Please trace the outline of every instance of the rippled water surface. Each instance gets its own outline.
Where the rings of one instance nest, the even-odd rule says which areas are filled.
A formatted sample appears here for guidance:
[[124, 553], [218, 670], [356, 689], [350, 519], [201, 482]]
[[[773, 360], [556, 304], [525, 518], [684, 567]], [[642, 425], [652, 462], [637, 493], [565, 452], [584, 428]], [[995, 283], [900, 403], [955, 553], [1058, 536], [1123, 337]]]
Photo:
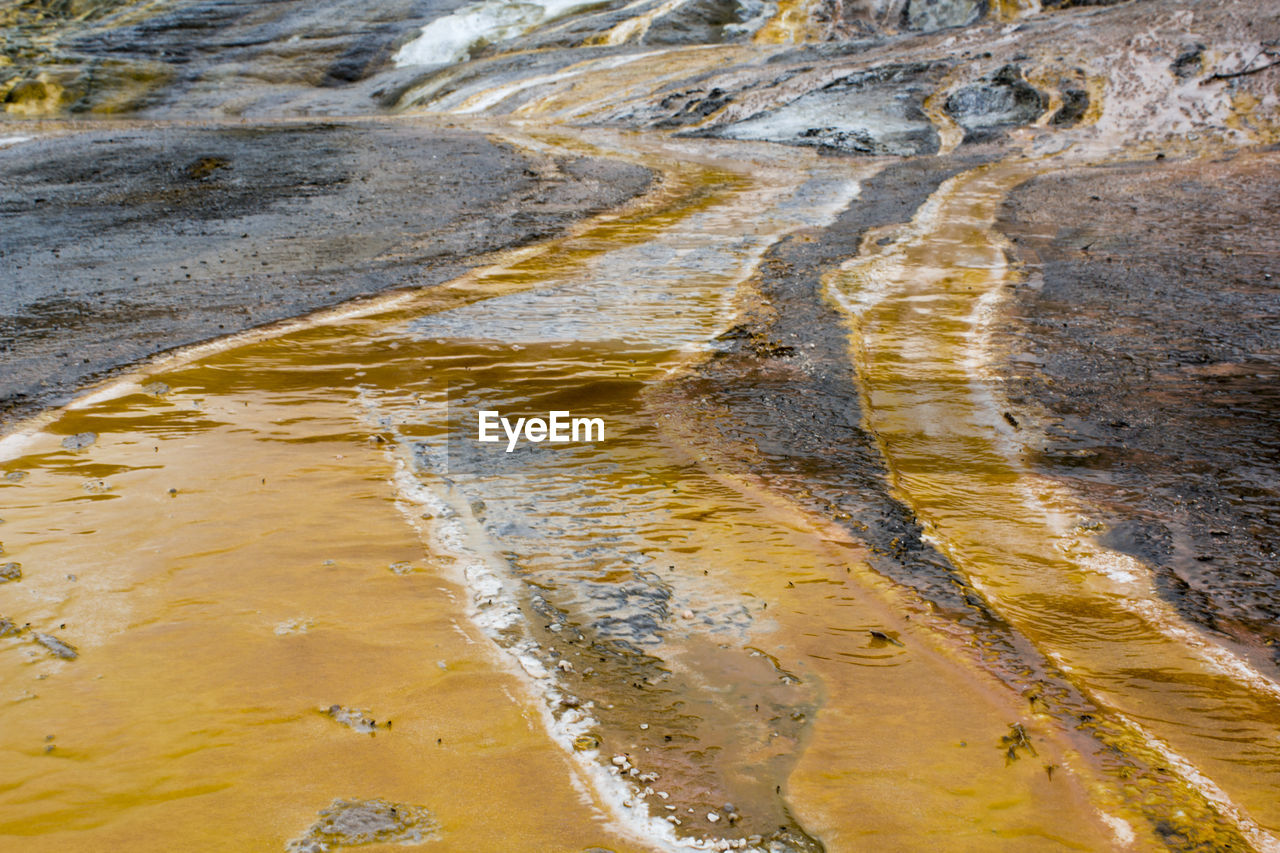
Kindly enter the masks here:
[[[84, 831], [156, 846], [215, 821], [228, 850], [299, 835], [331, 799], [377, 797], [432, 810], [445, 848], [490, 849], [496, 831], [525, 849], [593, 843], [649, 845], [663, 838], [773, 839], [788, 849], [820, 849], [819, 835], [902, 844], [928, 830], [1022, 848], [1107, 837], [1082, 780], [1043, 769], [1070, 762], [1071, 742], [1028, 722], [1036, 757], [1010, 769], [1000, 740], [1020, 710], [979, 671], [956, 660], [865, 567], [858, 542], [696, 459], [667, 436], [645, 392], [705, 353], [731, 318], [735, 288], [780, 233], [818, 223], [855, 194], [857, 174], [811, 158], [798, 166], [677, 168], [661, 191], [561, 242], [419, 296], [182, 358], [78, 404], [29, 438], [8, 464], [6, 542], [29, 568], [12, 615], [73, 645], [81, 659], [64, 663], [36, 643], [10, 644], [6, 654], [25, 663], [6, 717], [21, 803], [4, 827], [54, 849]], [[561, 409], [603, 418], [607, 437], [597, 444], [484, 446], [464, 434], [479, 407], [529, 415]], [[920, 808], [912, 817], [896, 808], [905, 780]], [[92, 445], [62, 439], [91, 432]], [[1061, 814], [1077, 814], [1065, 836]]]
[[[1035, 278], [994, 225], [1011, 190], [1057, 169], [1208, 156], [1274, 141], [1273, 95], [1218, 85], [1254, 44], [1221, 16], [1205, 18], [1219, 40], [1173, 65], [1138, 54], [1177, 43], [1196, 15], [1173, 4], [1149, 21], [1133, 10], [1107, 12], [1144, 37], [1119, 43], [1085, 11], [1053, 17], [1037, 5], [948, 3], [835, 13], [823, 3], [736, 3], [729, 18], [692, 3], [504, 4], [488, 1], [442, 8], [397, 36], [372, 12], [353, 46], [291, 5], [269, 20], [226, 8], [225, 33], [261, 33], [173, 72], [136, 57], [121, 99], [84, 95], [87, 110], [144, 102], [157, 124], [217, 99], [226, 80], [247, 81], [225, 114], [343, 114], [359, 97], [488, 133], [493, 144], [555, 164], [610, 157], [654, 174], [645, 192], [554, 237], [530, 237], [439, 286], [405, 289], [165, 355], [21, 425], [0, 441], [0, 848], [18, 850], [281, 850], [620, 851], [706, 849], [807, 853], [862, 850], [1280, 850], [1280, 685], [1258, 651], [1187, 621], [1157, 586], [1150, 565], [1101, 545], [1097, 507], [1025, 461], [1040, 433], [1004, 394], [995, 338], [1006, 300]], [[76, 69], [4, 86], [11, 112], [38, 113], [74, 96], [119, 27], [149, 26], [169, 39], [188, 19], [124, 6], [131, 16], [103, 29], [89, 13], [61, 30], [23, 6], [23, 63], [75, 48]], [[732, 404], [734, 392], [787, 414], [787, 393], [830, 394], [842, 421], [809, 425], [802, 460]], [[597, 418], [603, 434], [562, 442], [477, 440], [484, 412], [516, 418]], [[773, 334], [783, 314], [824, 317], [828, 338]], [[279, 46], [297, 14], [323, 51]], [[1153, 139], [1159, 120], [1182, 135]], [[333, 121], [357, 135], [362, 118]], [[77, 133], [66, 123], [32, 133]]]

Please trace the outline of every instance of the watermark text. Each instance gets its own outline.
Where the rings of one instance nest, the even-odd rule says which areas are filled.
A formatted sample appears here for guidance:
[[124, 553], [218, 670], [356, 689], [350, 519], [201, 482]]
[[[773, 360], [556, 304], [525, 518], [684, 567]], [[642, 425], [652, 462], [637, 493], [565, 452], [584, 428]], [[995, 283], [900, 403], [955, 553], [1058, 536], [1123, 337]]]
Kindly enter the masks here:
[[504, 433], [507, 441], [506, 453], [512, 452], [522, 437], [527, 441], [537, 443], [599, 442], [605, 439], [605, 426], [602, 418], [573, 417], [569, 411], [551, 411], [546, 418], [536, 417], [518, 417], [514, 421], [495, 410], [481, 410], [478, 414], [478, 426], [477, 439], [481, 442], [502, 442]]

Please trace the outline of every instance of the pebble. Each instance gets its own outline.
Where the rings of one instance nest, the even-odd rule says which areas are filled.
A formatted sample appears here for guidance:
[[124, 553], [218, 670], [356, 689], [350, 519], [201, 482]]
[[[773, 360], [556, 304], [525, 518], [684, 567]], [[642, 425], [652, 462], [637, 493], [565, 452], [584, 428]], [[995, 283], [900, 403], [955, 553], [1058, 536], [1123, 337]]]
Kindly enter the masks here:
[[75, 660], [78, 656], [78, 652], [74, 647], [50, 635], [38, 632], [33, 632], [34, 640], [58, 657], [67, 660]]
[[83, 432], [75, 435], [65, 437], [61, 442], [63, 447], [69, 450], [80, 450], [88, 447], [95, 443], [98, 437], [96, 433], [90, 432]]

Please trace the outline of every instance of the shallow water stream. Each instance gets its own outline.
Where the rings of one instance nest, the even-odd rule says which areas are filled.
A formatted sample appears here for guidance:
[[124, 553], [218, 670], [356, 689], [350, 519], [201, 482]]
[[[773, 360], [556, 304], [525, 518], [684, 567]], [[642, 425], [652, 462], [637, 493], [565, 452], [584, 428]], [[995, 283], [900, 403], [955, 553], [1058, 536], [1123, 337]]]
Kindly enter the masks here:
[[[1120, 156], [1105, 144], [1070, 146], [1019, 131], [979, 156], [946, 160], [970, 133], [932, 95], [913, 107], [874, 105], [866, 115], [936, 158], [937, 185], [901, 224], [868, 226], [856, 255], [824, 268], [820, 295], [846, 325], [851, 429], [868, 434], [893, 500], [936, 551], [969, 621], [872, 567], [908, 546], [874, 547], [855, 519], [802, 502], [750, 442], [720, 444], [681, 381], [730, 352], [771, 309], [760, 281], [791, 272], [774, 250], [819, 242], [838, 217], [874, 203], [863, 191], [897, 160], [748, 141], [814, 121], [830, 104], [771, 93], [777, 113], [713, 139], [557, 125], [640, 113], [679, 81], [733, 66], [750, 93], [786, 43], [809, 38], [814, 9], [786, 2], [755, 24], [754, 43], [611, 53], [539, 68], [554, 51], [491, 55], [406, 85], [400, 100], [540, 158], [606, 157], [648, 168], [657, 180], [622, 208], [580, 221], [567, 235], [500, 253], [446, 284], [391, 293], [169, 354], [24, 424], [0, 440], [0, 559], [13, 562], [0, 583], [0, 848], [19, 850], [282, 850], [614, 851], [741, 848], [772, 853], [869, 850], [1280, 850], [1280, 689], [1264, 660], [1183, 620], [1158, 594], [1147, 565], [1098, 545], [1093, 509], [1023, 461], [1038, 428], [1014, 416], [993, 363], [993, 329], [1004, 299], [1028, 281], [993, 224], [1008, 192], [1037, 174]], [[515, 418], [596, 418], [602, 432], [561, 442], [479, 438], [483, 412]], [[612, 48], [634, 43], [675, 6], [636, 3], [585, 44]], [[750, 339], [758, 360], [812, 373], [811, 341]], [[688, 128], [756, 108], [687, 100]], [[820, 86], [861, 95], [884, 79], [830, 74]], [[944, 72], [920, 66], [891, 79], [941, 87]], [[820, 72], [807, 67], [778, 76], [775, 89]], [[1034, 10], [1002, 2], [1000, 24]], [[821, 424], [818, 441], [840, 442], [837, 428]]]
[[[484, 848], [486, 824], [533, 850], [625, 834], [644, 844], [679, 837], [774, 838], [797, 850], [866, 837], [907, 845], [923, 831], [998, 837], [1017, 847], [1061, 838], [1060, 815], [1076, 811], [1071, 838], [1104, 837], [1082, 780], [1047, 774], [1036, 760], [1009, 771], [998, 741], [1020, 710], [894, 607], [894, 595], [859, 563], [859, 544], [767, 495], [724, 479], [667, 439], [644, 393], [693, 358], [731, 321], [734, 289], [780, 234], [820, 223], [856, 193], [858, 172], [811, 157], [797, 165], [662, 161], [660, 151], [644, 154], [668, 179], [631, 210], [437, 290], [179, 358], [74, 406], [27, 439], [5, 468], [26, 476], [6, 481], [6, 544], [29, 568], [10, 616], [75, 646], [81, 659], [62, 662], [36, 643], [9, 643], [11, 660], [26, 662], [6, 723], [23, 770], [23, 807], [4, 827], [57, 847], [90, 828], [66, 821], [69, 794], [112, 836], [162, 821], [156, 843], [216, 819], [225, 850], [299, 834], [330, 799], [375, 797], [425, 806], [440, 818], [442, 846]], [[562, 409], [604, 419], [605, 441], [555, 446], [480, 445], [471, 434], [479, 407], [527, 415]], [[1066, 764], [1071, 747], [1032, 727], [1043, 763]], [[898, 811], [902, 775], [912, 778], [916, 817]], [[367, 768], [330, 783], [332, 761]], [[256, 802], [273, 804], [268, 815], [237, 821]], [[422, 777], [452, 780], [417, 793]], [[146, 682], [147, 703], [126, 698]]]

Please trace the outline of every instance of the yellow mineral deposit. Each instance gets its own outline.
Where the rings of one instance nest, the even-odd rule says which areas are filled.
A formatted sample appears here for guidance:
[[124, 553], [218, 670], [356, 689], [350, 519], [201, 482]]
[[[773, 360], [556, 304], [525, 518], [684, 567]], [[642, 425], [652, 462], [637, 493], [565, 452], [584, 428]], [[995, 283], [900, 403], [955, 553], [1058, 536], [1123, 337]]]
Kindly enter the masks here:
[[[1280, 719], [1280, 688], [1239, 655], [1201, 638], [1159, 601], [1140, 563], [1091, 542], [1087, 513], [1053, 484], [1032, 474], [1020, 460], [1021, 440], [1014, 423], [1006, 421], [998, 383], [987, 371], [989, 321], [1018, 279], [1008, 265], [1002, 241], [992, 228], [997, 207], [1009, 189], [1052, 164], [1027, 160], [980, 168], [947, 181], [908, 225], [865, 241], [861, 254], [828, 280], [835, 300], [848, 312], [853, 332], [852, 347], [869, 414], [868, 425], [880, 441], [894, 484], [949, 556], [1009, 620], [1089, 692], [1114, 709], [1127, 730], [1121, 747], [1158, 753], [1170, 764], [1202, 768], [1190, 781], [1256, 848], [1276, 849], [1280, 813], [1269, 791], [1280, 783], [1280, 764], [1264, 748]], [[1225, 743], [1218, 736], [1224, 724], [1239, 736]]]
[[[794, 773], [736, 782], [728, 771], [725, 797], [748, 821], [782, 791], [798, 819], [833, 849], [909, 849], [933, 832], [992, 849], [1052, 849], [1069, 826], [1071, 843], [1102, 848], [1113, 833], [1091, 792], [1099, 783], [1068, 734], [1047, 721], [1026, 719], [1036, 758], [1009, 768], [998, 738], [1025, 715], [1022, 698], [1005, 691], [930, 632], [927, 612], [911, 615], [858, 558], [859, 545], [770, 495], [697, 466], [646, 419], [641, 391], [697, 355], [700, 342], [731, 321], [726, 298], [778, 234], [807, 225], [814, 211], [784, 204], [807, 181], [830, 187], [833, 212], [855, 191], [848, 168], [823, 158], [789, 156], [767, 167], [679, 168], [641, 151], [668, 179], [631, 209], [587, 224], [569, 237], [424, 294], [179, 357], [70, 407], [26, 439], [4, 468], [27, 476], [5, 483], [6, 544], [29, 569], [7, 614], [75, 646], [80, 659], [63, 662], [32, 641], [13, 652], [3, 730], [11, 758], [7, 779], [31, 793], [5, 814], [5, 833], [29, 836], [32, 851], [92, 845], [167, 850], [173, 837], [199, 838], [206, 849], [276, 849], [305, 832], [332, 800], [377, 800], [429, 808], [439, 825], [425, 849], [650, 849], [673, 843], [661, 802], [622, 804], [583, 759], [544, 730], [540, 684], [469, 620], [472, 594], [454, 556], [418, 539], [396, 486], [395, 436], [428, 440], [443, 428], [418, 407], [481, 368], [486, 392], [518, 403], [528, 392], [531, 363], [563, 389], [591, 380], [629, 346], [631, 392], [595, 403], [609, 422], [638, 424], [615, 472], [595, 487], [625, 493], [633, 471], [671, 471], [667, 499], [650, 507], [661, 538], [643, 544], [657, 565], [707, 565], [709, 579], [691, 599], [689, 630], [672, 635], [665, 657], [677, 671], [698, 674], [725, 663], [723, 647], [758, 649], [822, 700], [808, 735], [760, 748], [797, 763]], [[571, 341], [535, 350], [474, 335], [485, 327], [513, 329], [526, 317], [542, 329], [560, 309], [510, 303], [524, 293], [575, 291], [601, 301]], [[686, 267], [630, 269], [633, 246], [678, 259], [709, 245], [733, 262], [692, 276]], [[745, 705], [715, 710], [728, 724], [702, 733], [701, 753], [731, 752], [742, 726], [774, 726]], [[723, 598], [743, 602], [753, 618], [721, 640], [699, 628], [698, 613]], [[665, 792], [676, 798], [699, 782], [654, 758]], [[630, 732], [600, 725], [601, 751], [628, 752]], [[472, 315], [460, 332], [430, 331], [460, 311]], [[62, 439], [88, 433], [97, 440], [73, 451]], [[680, 816], [714, 838], [716, 825]], [[628, 512], [626, 504], [604, 502], [605, 513]]]
[[[375, 810], [398, 829], [369, 850], [520, 851], [766, 849], [770, 833], [785, 832], [790, 851], [945, 850], [1280, 849], [1280, 688], [1244, 653], [1189, 627], [1153, 590], [1147, 568], [1094, 542], [1089, 508], [1031, 470], [1021, 456], [1032, 429], [1015, 424], [990, 368], [992, 318], [1020, 278], [993, 226], [1000, 204], [1016, 185], [1060, 165], [1105, 162], [1127, 114], [1105, 115], [1106, 80], [1088, 70], [1087, 151], [1036, 157], [1036, 128], [1014, 133], [1022, 149], [985, 165], [964, 164], [903, 224], [872, 229], [824, 287], [846, 317], [866, 427], [876, 438], [897, 497], [916, 514], [934, 544], [1090, 713], [1059, 697], [1012, 690], [969, 636], [870, 568], [865, 543], [772, 490], [767, 480], [722, 465], [670, 384], [715, 353], [711, 340], [754, 309], [749, 282], [772, 244], [825, 227], [890, 160], [823, 157], [811, 149], [561, 126], [617, 114], [679, 80], [745, 60], [742, 44], [599, 56], [556, 70], [440, 95], [451, 119], [545, 156], [608, 155], [648, 167], [658, 176], [647, 194], [547, 242], [507, 253], [440, 287], [394, 294], [177, 353], [104, 386], [0, 439], [4, 558], [22, 562], [22, 581], [3, 586], [0, 724], [5, 799], [0, 832], [28, 851], [105, 850], [302, 850], [346, 804]], [[527, 415], [564, 407], [604, 420], [616, 442], [521, 448], [507, 468], [456, 443], [463, 402]], [[755, 41], [777, 46], [812, 39], [812, 3], [785, 1]], [[958, 70], [922, 102], [945, 156], [959, 147], [965, 131], [945, 110], [944, 89], [964, 82]], [[625, 17], [593, 41], [617, 47], [640, 40], [672, 2]], [[42, 111], [62, 90], [38, 79], [9, 88], [9, 110]], [[1209, 109], [1236, 109], [1235, 133], [1258, 131], [1257, 99], [1205, 99]], [[464, 71], [455, 68], [417, 86], [405, 103], [429, 103]], [[999, 2], [997, 17], [1012, 22], [1039, 4]], [[531, 92], [511, 120], [482, 117]]]

